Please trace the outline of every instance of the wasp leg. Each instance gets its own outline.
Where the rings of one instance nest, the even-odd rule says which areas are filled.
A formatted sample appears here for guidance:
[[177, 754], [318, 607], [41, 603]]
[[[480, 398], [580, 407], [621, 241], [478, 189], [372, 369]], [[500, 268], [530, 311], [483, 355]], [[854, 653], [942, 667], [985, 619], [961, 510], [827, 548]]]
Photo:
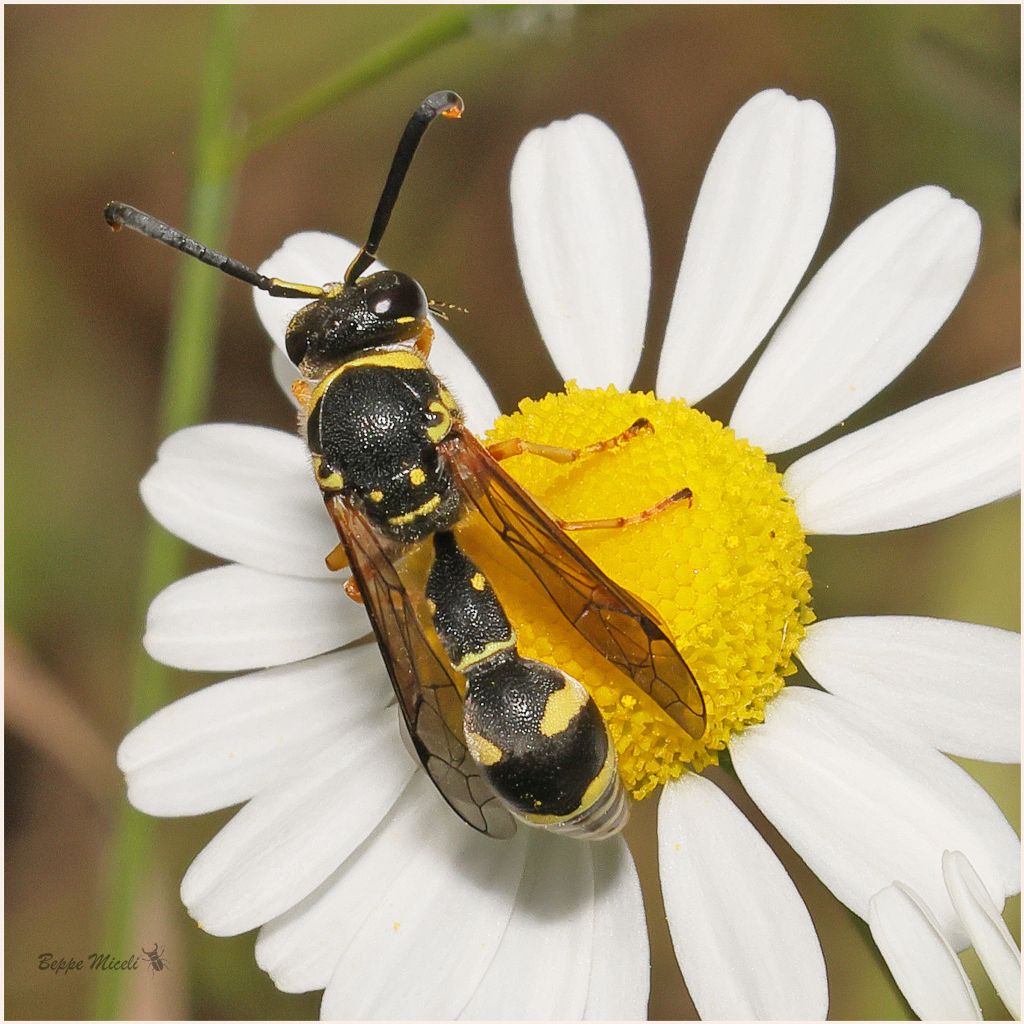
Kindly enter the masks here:
[[356, 602], [361, 604], [365, 603], [357, 582], [354, 577], [350, 577], [345, 581], [344, 588], [345, 592], [349, 598]]
[[523, 454], [533, 454], [558, 463], [569, 463], [590, 455], [620, 447], [637, 437], [655, 432], [653, 424], [645, 418], [639, 418], [622, 432], [612, 437], [581, 448], [572, 448], [542, 444], [521, 438], [513, 438], [488, 446], [488, 453], [498, 461]]
[[687, 508], [692, 507], [693, 494], [690, 488], [684, 488], [663, 499], [656, 504], [640, 512], [631, 515], [601, 519], [569, 521], [555, 517], [555, 522], [564, 532], [596, 529], [612, 529], [637, 525], [647, 521], [662, 511], [679, 502], [686, 502]]
[[343, 544], [339, 543], [325, 558], [325, 563], [329, 570], [334, 571], [338, 571], [348, 567], [348, 558]]
[[426, 361], [429, 356], [434, 338], [434, 331], [427, 323], [417, 337], [414, 346], [415, 351]]
[[313, 385], [302, 377], [292, 382], [291, 387], [292, 392], [295, 398], [304, 412], [308, 415], [312, 403]]

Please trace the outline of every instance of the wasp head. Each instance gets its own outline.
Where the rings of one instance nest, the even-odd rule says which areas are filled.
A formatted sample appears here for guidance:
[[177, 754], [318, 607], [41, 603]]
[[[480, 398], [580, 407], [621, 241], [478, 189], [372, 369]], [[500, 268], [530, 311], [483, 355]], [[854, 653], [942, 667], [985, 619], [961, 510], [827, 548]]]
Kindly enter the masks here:
[[288, 356], [306, 379], [319, 379], [354, 355], [364, 350], [389, 346], [415, 340], [427, 324], [427, 299], [420, 285], [409, 275], [393, 271], [382, 271], [359, 279], [353, 284], [340, 285], [337, 290], [301, 308], [290, 321], [286, 333], [286, 348]]

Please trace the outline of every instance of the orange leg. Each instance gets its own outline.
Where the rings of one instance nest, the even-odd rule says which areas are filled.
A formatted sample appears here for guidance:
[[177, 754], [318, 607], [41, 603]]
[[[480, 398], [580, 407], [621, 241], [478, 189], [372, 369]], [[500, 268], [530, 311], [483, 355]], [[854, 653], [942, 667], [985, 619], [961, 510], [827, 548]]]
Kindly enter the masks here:
[[563, 520], [556, 517], [555, 521], [561, 529], [567, 532], [596, 529], [611, 529], [637, 525], [647, 521], [662, 511], [679, 502], [685, 502], [688, 508], [692, 507], [693, 494], [690, 488], [684, 488], [663, 499], [656, 504], [640, 512], [631, 515], [601, 519], [574, 521]]
[[313, 384], [303, 378], [299, 378], [292, 382], [291, 387], [292, 392], [304, 412], [308, 415], [312, 400], [313, 388]]
[[325, 563], [330, 571], [338, 571], [347, 567], [348, 563], [347, 554], [343, 545], [340, 543], [325, 557]]
[[414, 346], [415, 350], [424, 360], [428, 360], [434, 337], [434, 333], [429, 324], [426, 324], [417, 337]]
[[[574, 462], [587, 456], [621, 447], [637, 437], [654, 433], [654, 424], [642, 416], [620, 433], [603, 441], [598, 441], [583, 448], [562, 448], [557, 445], [541, 444], [517, 436], [487, 447], [491, 457], [500, 461], [518, 455], [538, 455], [553, 462]], [[613, 530], [623, 526], [637, 526], [680, 501], [685, 501], [687, 508], [693, 508], [693, 492], [687, 486], [648, 508], [629, 516], [613, 516], [607, 519], [582, 519], [575, 522], [555, 517], [555, 522], [564, 530]]]
[[[339, 543], [325, 558], [325, 563], [330, 571], [338, 571], [348, 567], [348, 558], [343, 544]], [[344, 584], [344, 590], [348, 597], [358, 603], [364, 603], [358, 584], [354, 577], [349, 577]]]
[[569, 463], [584, 457], [623, 446], [635, 438], [655, 432], [653, 424], [645, 418], [639, 418], [625, 430], [611, 438], [578, 449], [542, 444], [521, 438], [513, 438], [490, 445], [487, 450], [491, 456], [499, 461], [522, 454], [533, 454], [560, 463]]

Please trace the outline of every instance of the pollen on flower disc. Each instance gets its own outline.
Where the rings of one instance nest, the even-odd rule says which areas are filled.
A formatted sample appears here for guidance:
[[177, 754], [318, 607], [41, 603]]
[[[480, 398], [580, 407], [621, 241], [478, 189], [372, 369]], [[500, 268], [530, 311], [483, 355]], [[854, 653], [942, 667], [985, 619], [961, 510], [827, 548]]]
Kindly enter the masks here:
[[764, 706], [796, 669], [791, 658], [813, 616], [809, 608], [811, 580], [805, 564], [809, 548], [781, 477], [762, 452], [681, 400], [662, 401], [649, 394], [579, 389], [570, 383], [564, 393], [521, 402], [518, 413], [499, 419], [487, 439], [490, 443], [515, 437], [576, 449], [616, 435], [642, 416], [652, 422], [655, 432], [565, 465], [530, 454], [510, 458], [502, 464], [550, 513], [570, 521], [611, 518], [637, 513], [687, 486], [693, 491], [692, 508], [679, 502], [639, 525], [572, 532], [571, 537], [612, 579], [657, 609], [703, 692], [707, 713], [707, 731], [694, 741], [633, 683], [602, 659], [548, 603], [540, 599], [527, 569], [506, 557], [500, 592], [504, 606], [517, 631], [521, 654], [557, 665], [587, 686], [609, 724], [625, 786], [639, 799], [688, 768], [699, 770], [715, 762], [734, 732], [763, 720]]

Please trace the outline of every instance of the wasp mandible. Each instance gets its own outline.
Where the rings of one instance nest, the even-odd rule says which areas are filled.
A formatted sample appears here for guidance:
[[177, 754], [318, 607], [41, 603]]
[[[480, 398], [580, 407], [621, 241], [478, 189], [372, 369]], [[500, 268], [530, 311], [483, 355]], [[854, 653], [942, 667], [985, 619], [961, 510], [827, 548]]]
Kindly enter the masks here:
[[393, 270], [368, 273], [421, 137], [436, 117], [459, 118], [465, 106], [457, 94], [443, 90], [425, 98], [401, 135], [367, 238], [340, 281], [319, 286], [268, 278], [131, 206], [113, 202], [104, 209], [108, 225], [135, 229], [274, 296], [310, 299], [289, 321], [286, 350], [301, 376], [292, 387], [302, 407], [300, 429], [309, 447], [314, 476], [341, 542], [326, 558], [330, 569], [352, 568], [347, 593], [365, 605], [417, 755], [445, 800], [471, 826], [492, 837], [510, 837], [516, 820], [582, 838], [601, 839], [620, 831], [628, 818], [628, 800], [617, 771], [616, 752], [603, 717], [585, 687], [562, 670], [519, 654], [514, 629], [484, 568], [487, 553], [467, 550], [465, 524], [476, 517], [516, 556], [583, 639], [651, 696], [672, 719], [696, 739], [705, 729], [702, 693], [657, 613], [606, 576], [566, 534], [574, 530], [615, 528], [642, 522], [667, 506], [693, 497], [686, 487], [636, 516], [568, 523], [547, 513], [502, 469], [501, 460], [526, 453], [565, 462], [614, 446], [653, 428], [640, 420], [618, 436], [577, 451], [517, 439], [486, 447], [465, 427], [458, 401], [427, 365], [433, 335], [425, 292], [411, 276]]

